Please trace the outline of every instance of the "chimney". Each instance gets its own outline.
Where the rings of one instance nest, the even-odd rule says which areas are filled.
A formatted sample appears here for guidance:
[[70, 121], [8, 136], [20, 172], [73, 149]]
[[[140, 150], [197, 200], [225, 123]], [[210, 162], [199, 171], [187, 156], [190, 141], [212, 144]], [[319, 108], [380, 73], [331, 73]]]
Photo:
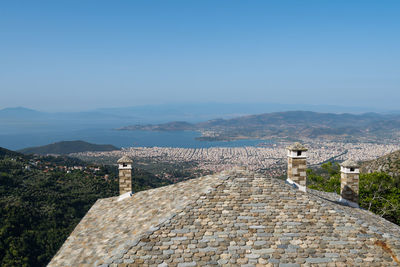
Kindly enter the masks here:
[[345, 160], [341, 165], [341, 197], [340, 201], [348, 204], [353, 207], [358, 207], [359, 193], [359, 165], [355, 162], [351, 160]]
[[300, 190], [304, 192], [306, 191], [306, 179], [307, 159], [307, 155], [306, 151], [309, 150], [300, 143], [295, 143], [287, 148], [288, 163], [287, 178], [287, 182]]
[[133, 161], [128, 157], [124, 156], [117, 161], [119, 168], [119, 192], [120, 196], [125, 194], [128, 196], [131, 194], [132, 190], [132, 165]]

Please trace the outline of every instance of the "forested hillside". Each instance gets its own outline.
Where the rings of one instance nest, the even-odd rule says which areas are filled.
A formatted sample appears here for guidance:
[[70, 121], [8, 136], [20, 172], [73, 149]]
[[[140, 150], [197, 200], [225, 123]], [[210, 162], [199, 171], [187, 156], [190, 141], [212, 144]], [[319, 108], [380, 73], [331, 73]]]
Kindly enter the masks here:
[[[4, 149], [0, 149], [0, 266], [45, 266], [63, 243], [80, 220], [97, 199], [118, 195], [117, 171], [116, 167], [102, 166], [90, 166], [79, 160], [62, 157], [39, 157], [27, 156]], [[135, 191], [146, 189], [168, 184], [169, 182], [160, 179], [149, 173], [135, 169], [133, 179]]]

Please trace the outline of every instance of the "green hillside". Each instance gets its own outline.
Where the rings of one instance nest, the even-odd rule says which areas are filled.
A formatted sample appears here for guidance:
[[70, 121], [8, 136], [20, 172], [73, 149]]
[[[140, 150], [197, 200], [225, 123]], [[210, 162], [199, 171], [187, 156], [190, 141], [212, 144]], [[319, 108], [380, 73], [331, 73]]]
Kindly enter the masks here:
[[61, 155], [65, 154], [82, 152], [93, 151], [107, 151], [118, 150], [118, 148], [112, 145], [102, 145], [94, 144], [82, 141], [63, 141], [43, 146], [32, 147], [19, 150], [19, 152], [26, 154], [36, 154], [40, 155], [55, 154]]
[[0, 159], [1, 159], [7, 156], [10, 157], [22, 157], [24, 156], [20, 153], [16, 152], [0, 147]]
[[[89, 164], [77, 159], [69, 158], [65, 156], [56, 157], [48, 156], [25, 156], [15, 152], [0, 148], [0, 266], [46, 266], [47, 264], [92, 205], [99, 199], [118, 195], [118, 172], [117, 167], [113, 166]], [[170, 181], [163, 180], [150, 173], [136, 169], [133, 172], [133, 187], [136, 192], [142, 190], [170, 184]]]

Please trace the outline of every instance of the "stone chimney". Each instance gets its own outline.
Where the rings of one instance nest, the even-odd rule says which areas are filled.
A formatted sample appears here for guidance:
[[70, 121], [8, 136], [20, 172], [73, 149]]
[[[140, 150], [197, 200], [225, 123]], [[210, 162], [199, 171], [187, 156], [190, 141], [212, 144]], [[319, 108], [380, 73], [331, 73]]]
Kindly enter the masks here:
[[306, 191], [306, 179], [307, 159], [307, 155], [306, 151], [309, 150], [300, 143], [295, 143], [287, 148], [288, 163], [287, 178], [287, 182], [300, 190], [304, 192]]
[[124, 156], [117, 161], [119, 168], [119, 192], [120, 196], [124, 194], [130, 193], [131, 195], [132, 189], [132, 165], [133, 161], [128, 157]]
[[345, 160], [341, 165], [341, 201], [346, 203], [354, 207], [358, 207], [359, 193], [359, 165], [355, 162], [351, 160]]

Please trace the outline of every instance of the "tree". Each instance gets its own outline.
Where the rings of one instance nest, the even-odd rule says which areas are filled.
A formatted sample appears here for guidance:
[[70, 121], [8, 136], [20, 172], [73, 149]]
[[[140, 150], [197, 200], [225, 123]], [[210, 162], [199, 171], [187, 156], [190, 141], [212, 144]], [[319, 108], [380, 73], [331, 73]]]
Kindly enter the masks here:
[[308, 184], [309, 188], [318, 190], [322, 191], [340, 193], [340, 169], [339, 164], [330, 162], [321, 165], [321, 169], [317, 172], [315, 170], [309, 169], [307, 170]]
[[394, 178], [385, 173], [379, 172], [381, 173], [375, 172], [376, 173], [364, 174], [360, 174], [360, 199], [360, 206], [378, 215], [398, 224], [400, 224], [400, 188], [394, 184], [396, 183]]

